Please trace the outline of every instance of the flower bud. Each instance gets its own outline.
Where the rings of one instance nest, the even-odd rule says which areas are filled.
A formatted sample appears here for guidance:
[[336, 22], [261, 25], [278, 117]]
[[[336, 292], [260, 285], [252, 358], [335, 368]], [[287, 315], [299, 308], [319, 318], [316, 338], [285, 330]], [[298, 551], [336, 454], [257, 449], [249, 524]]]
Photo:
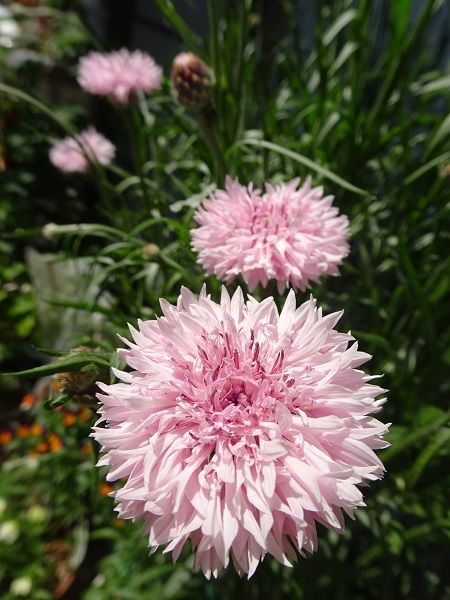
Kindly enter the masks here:
[[142, 250], [142, 254], [144, 259], [150, 260], [156, 257], [159, 253], [160, 249], [156, 244], [150, 243], [144, 246]]
[[185, 52], [177, 55], [173, 62], [171, 75], [171, 79], [176, 96], [180, 104], [189, 109], [195, 111], [200, 111], [212, 104], [212, 91], [213, 79], [211, 71], [205, 63], [197, 56], [190, 52]]

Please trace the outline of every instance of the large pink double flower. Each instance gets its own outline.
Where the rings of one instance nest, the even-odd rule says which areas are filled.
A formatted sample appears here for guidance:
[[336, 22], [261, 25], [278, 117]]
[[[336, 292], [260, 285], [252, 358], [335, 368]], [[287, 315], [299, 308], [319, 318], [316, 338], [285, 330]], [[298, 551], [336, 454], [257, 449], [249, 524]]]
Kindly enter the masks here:
[[354, 509], [365, 505], [359, 485], [382, 476], [383, 466], [373, 451], [386, 445], [382, 438], [388, 427], [370, 415], [380, 409], [384, 399], [376, 399], [385, 390], [371, 383], [372, 378], [358, 368], [371, 357], [358, 350], [351, 335], [334, 330], [341, 313], [324, 316], [312, 298], [296, 309], [295, 294], [291, 290], [280, 315], [272, 297], [260, 302], [250, 297], [246, 302], [239, 287], [231, 299], [224, 288], [220, 303], [215, 302], [203, 291], [198, 298], [184, 288], [175, 307], [162, 300], [163, 318], [139, 323], [139, 331], [131, 328], [134, 343], [126, 342], [130, 348], [120, 351], [132, 372], [115, 372], [122, 383], [101, 386], [101, 419], [107, 426], [96, 426], [94, 436], [104, 448], [100, 463], [109, 467], [108, 480], [125, 479], [124, 486], [114, 494], [121, 518], [143, 519], [151, 550], [163, 545], [176, 560], [188, 539], [195, 550], [195, 565], [208, 576], [215, 575], [232, 560], [237, 571], [251, 576], [267, 552], [286, 565], [300, 552], [313, 552], [317, 545], [316, 523], [339, 532], [344, 529], [344, 513], [352, 517]]

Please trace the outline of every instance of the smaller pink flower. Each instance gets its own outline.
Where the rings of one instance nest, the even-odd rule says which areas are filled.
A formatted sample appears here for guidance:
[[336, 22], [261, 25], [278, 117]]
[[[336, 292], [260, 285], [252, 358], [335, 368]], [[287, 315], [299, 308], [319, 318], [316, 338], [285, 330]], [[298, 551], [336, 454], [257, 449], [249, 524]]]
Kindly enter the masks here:
[[232, 282], [240, 275], [252, 291], [259, 283], [265, 288], [270, 280], [276, 280], [280, 294], [288, 286], [303, 291], [323, 276], [339, 274], [339, 266], [349, 251], [349, 225], [347, 217], [341, 214], [333, 204], [333, 196], [324, 196], [322, 187], [312, 187], [309, 176], [300, 187], [300, 178], [274, 187], [266, 183], [264, 193], [251, 185], [244, 187], [237, 181], [227, 178], [225, 189], [216, 191], [193, 216], [199, 227], [192, 230], [192, 246], [199, 254], [198, 261], [208, 274], [213, 274], [225, 282]]
[[89, 167], [89, 159], [105, 166], [111, 163], [115, 155], [115, 146], [92, 126], [74, 137], [67, 137], [55, 143], [49, 153], [49, 158], [53, 165], [61, 171], [69, 173], [82, 173], [87, 171]]
[[108, 53], [92, 52], [81, 58], [78, 68], [78, 82], [83, 89], [92, 94], [102, 96], [106, 96], [119, 103], [124, 104], [128, 103], [132, 95], [139, 91], [151, 93], [161, 88], [162, 74], [162, 68], [156, 64], [151, 56], [138, 50], [133, 52], [126, 49], [121, 50]]

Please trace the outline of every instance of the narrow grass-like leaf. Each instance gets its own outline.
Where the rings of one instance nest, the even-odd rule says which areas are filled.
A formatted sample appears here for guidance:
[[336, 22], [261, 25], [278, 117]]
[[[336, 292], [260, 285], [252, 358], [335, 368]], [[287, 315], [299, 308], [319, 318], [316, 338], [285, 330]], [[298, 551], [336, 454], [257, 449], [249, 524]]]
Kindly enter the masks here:
[[128, 239], [128, 234], [116, 228], [98, 223], [84, 223], [64, 225], [58, 225], [51, 223], [44, 227], [43, 232], [50, 237], [61, 235], [92, 235], [102, 237], [106, 237], [114, 239]]
[[323, 36], [323, 45], [326, 46], [330, 44], [337, 36], [357, 15], [357, 11], [353, 9], [348, 10], [343, 12]]
[[329, 76], [331, 77], [336, 74], [337, 71], [342, 67], [358, 48], [358, 44], [354, 42], [347, 42], [343, 47], [336, 59], [329, 69]]
[[316, 172], [325, 178], [332, 181], [341, 187], [357, 194], [367, 196], [369, 192], [357, 187], [343, 179], [328, 169], [322, 166], [301, 154], [285, 148], [274, 143], [263, 140], [243, 139], [238, 142], [238, 144], [258, 146], [278, 153], [284, 155]]
[[433, 438], [428, 445], [425, 446], [414, 463], [409, 472], [408, 481], [408, 486], [412, 487], [417, 483], [427, 465], [432, 459], [433, 457], [442, 447], [450, 442], [450, 428], [447, 427], [440, 430]]
[[436, 157], [417, 169], [407, 177], [403, 180], [405, 185], [409, 185], [426, 173], [430, 170], [444, 164], [450, 160], [450, 152], [446, 152]]
[[204, 53], [202, 45], [198, 37], [194, 33], [191, 28], [182, 18], [176, 10], [173, 4], [170, 0], [155, 0], [155, 3], [164, 16], [175, 29], [191, 50], [202, 57]]
[[24, 377], [41, 377], [65, 371], [74, 371], [91, 364], [105, 367], [109, 367], [109, 361], [97, 353], [83, 352], [67, 358], [67, 359], [56, 361], [52, 363], [26, 370], [15, 372], [2, 373], [4, 374], [2, 375]]
[[432, 136], [430, 138], [426, 149], [425, 156], [428, 156], [435, 147], [437, 145], [444, 139], [448, 139], [450, 136], [450, 112], [439, 126]]
[[52, 110], [43, 103], [21, 90], [15, 88], [6, 84], [0, 83], [0, 93], [3, 93], [9, 96], [23, 101], [45, 115], [67, 134], [71, 136], [75, 136], [77, 132], [69, 122], [62, 119]]
[[316, 144], [319, 145], [324, 141], [332, 129], [339, 123], [340, 119], [340, 115], [336, 112], [332, 112], [329, 116], [316, 138]]
[[419, 95], [439, 93], [448, 91], [450, 87], [450, 75], [436, 79], [417, 88], [416, 94]]
[[104, 307], [94, 302], [71, 301], [69, 300], [58, 300], [42, 298], [43, 301], [51, 305], [60, 307], [65, 308], [70, 308], [85, 311], [91, 313], [98, 313], [113, 317], [117, 315], [116, 309]]
[[[404, 436], [382, 454], [383, 462], [386, 464], [394, 458], [409, 448], [414, 446], [436, 432], [450, 420], [450, 413], [445, 413], [435, 419], [433, 423], [428, 423], [419, 428], [416, 429], [409, 434]], [[389, 442], [389, 434], [386, 437]]]
[[[448, 520], [444, 519], [436, 519], [438, 520], [428, 522], [417, 526], [404, 532], [402, 536], [405, 542], [411, 542], [417, 539], [426, 538], [435, 529], [439, 530], [444, 526], [449, 526]], [[365, 552], [357, 559], [356, 564], [358, 568], [364, 568], [366, 567], [379, 556], [385, 552], [385, 543], [378, 543], [375, 544]]]

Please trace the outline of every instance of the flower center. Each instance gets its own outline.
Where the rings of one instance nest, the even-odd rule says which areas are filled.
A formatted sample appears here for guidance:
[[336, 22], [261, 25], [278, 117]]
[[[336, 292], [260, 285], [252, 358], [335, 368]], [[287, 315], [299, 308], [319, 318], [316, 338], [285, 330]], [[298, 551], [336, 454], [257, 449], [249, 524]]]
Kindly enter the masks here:
[[221, 403], [222, 408], [225, 408], [231, 404], [235, 406], [248, 407], [250, 404], [251, 399], [247, 395], [241, 386], [232, 386], [228, 392], [223, 396]]

